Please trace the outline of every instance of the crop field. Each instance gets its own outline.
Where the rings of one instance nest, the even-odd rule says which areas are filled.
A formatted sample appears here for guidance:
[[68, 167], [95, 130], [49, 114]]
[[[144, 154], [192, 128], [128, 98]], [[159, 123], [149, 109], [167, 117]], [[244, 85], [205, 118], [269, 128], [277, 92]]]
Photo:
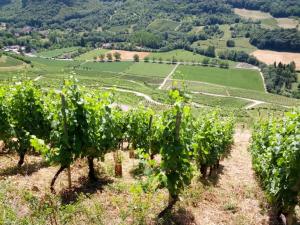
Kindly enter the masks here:
[[124, 72], [134, 63], [132, 62], [103, 62], [105, 63], [99, 62], [87, 62], [83, 64], [80, 64], [82, 65], [78, 68], [84, 70], [90, 70], [98, 72], [112, 72], [117, 73]]
[[212, 96], [201, 94], [195, 94], [192, 99], [193, 101], [194, 102], [199, 103], [197, 104], [213, 107], [227, 107], [238, 108], [242, 108], [250, 104], [251, 102], [246, 100], [238, 99], [231, 97], [222, 97]]
[[190, 62], [194, 61], [197, 62], [201, 62], [205, 57], [201, 55], [188, 51], [184, 50], [173, 50], [173, 51], [157, 53], [151, 53], [149, 56], [151, 60], [154, 58], [155, 58], [157, 62], [160, 57], [163, 61], [171, 61], [173, 57], [179, 61], [184, 62]]
[[64, 54], [73, 52], [79, 49], [79, 47], [70, 47], [68, 48], [64, 48], [52, 50], [40, 52], [36, 55], [38, 56], [48, 58], [55, 58], [60, 56]]
[[[264, 12], [256, 10], [251, 10], [235, 8], [234, 11], [236, 14], [242, 17], [247, 19], [260, 20], [262, 25], [262, 27], [269, 29], [282, 28], [286, 29], [290, 29], [297, 28], [297, 24], [299, 26], [300, 22], [298, 20], [291, 18], [275, 18], [269, 13]], [[298, 27], [299, 31], [300, 29], [299, 27]]]
[[104, 54], [105, 54], [110, 50], [104, 49], [96, 49], [92, 50], [81, 55], [75, 58], [77, 60], [91, 61], [94, 60], [94, 57], [99, 57], [99, 55]]
[[[24, 74], [30, 77], [35, 78], [41, 76], [39, 82], [43, 85], [47, 86], [52, 85], [56, 86], [61, 84], [62, 80], [75, 73], [82, 84], [87, 85], [119, 87], [148, 94], [158, 101], [164, 102], [166, 99], [165, 94], [168, 92], [156, 90], [163, 81], [166, 76], [171, 72], [175, 65], [154, 63], [151, 62], [147, 63], [141, 62], [137, 63], [131, 62], [113, 62], [109, 63], [76, 61], [54, 60], [35, 57], [37, 58], [30, 58], [33, 64], [33, 68], [28, 68], [25, 73], [21, 69], [17, 74], [13, 71], [0, 71], [1, 80], [12, 79], [10, 78]], [[164, 89], [169, 89], [173, 84], [180, 83], [180, 80], [184, 80], [187, 91], [196, 92], [209, 93], [219, 95], [223, 97], [214, 96], [198, 96], [200, 94], [191, 94], [199, 97], [194, 101], [201, 105], [210, 106], [214, 105], [227, 107], [238, 108], [245, 107], [247, 102], [243, 99], [229, 98], [224, 97], [234, 97], [247, 98], [261, 101], [279, 106], [295, 106], [300, 105], [300, 101], [295, 99], [265, 93], [262, 85], [261, 78], [257, 71], [245, 69], [224, 69], [212, 67], [195, 66], [187, 65], [180, 65], [172, 76], [178, 81], [172, 80], [168, 81]], [[183, 58], [183, 53], [187, 53], [186, 56], [193, 56], [193, 53], [184, 51], [178, 51]], [[297, 89], [297, 83], [292, 86]], [[208, 99], [205, 103], [205, 97]]]
[[191, 80], [205, 82], [220, 85], [247, 89], [251, 90], [264, 91], [263, 84], [260, 76], [258, 72], [254, 70], [238, 69], [224, 69], [212, 67], [194, 66], [180, 66], [175, 73], [174, 78], [178, 79]]
[[297, 27], [298, 26], [299, 31], [300, 29], [300, 22], [298, 20], [289, 18], [276, 18], [276, 19], [278, 26], [286, 29], [292, 29]]
[[138, 55], [140, 60], [144, 59], [144, 58], [150, 54], [149, 52], [143, 52], [131, 51], [117, 50], [113, 50], [108, 52], [112, 54], [112, 55], [116, 52], [120, 53], [121, 57], [121, 61], [133, 61], [134, 57], [134, 55]]
[[293, 61], [296, 63], [296, 66], [299, 71], [300, 69], [300, 53], [279, 52], [275, 51], [267, 50], [257, 50], [252, 53], [258, 60], [259, 60], [269, 65], [274, 63], [275, 62], [279, 63], [280, 62], [287, 64]]
[[262, 19], [261, 21], [261, 25], [263, 28], [270, 29], [274, 29], [279, 28], [278, 23], [276, 19], [272, 17], [273, 18]]
[[138, 75], [145, 76], [163, 77], [163, 78], [167, 76], [173, 69], [176, 66], [168, 64], [149, 63], [145, 63], [141, 62], [142, 63], [133, 63], [125, 72], [125, 73]]
[[0, 67], [10, 67], [19, 66], [23, 64], [23, 62], [14, 58], [3, 55], [4, 56], [0, 57]]
[[180, 23], [175, 21], [163, 19], [157, 19], [152, 22], [152, 23], [148, 25], [147, 29], [154, 30], [162, 32], [168, 31], [172, 31], [176, 30], [176, 29], [180, 24]]

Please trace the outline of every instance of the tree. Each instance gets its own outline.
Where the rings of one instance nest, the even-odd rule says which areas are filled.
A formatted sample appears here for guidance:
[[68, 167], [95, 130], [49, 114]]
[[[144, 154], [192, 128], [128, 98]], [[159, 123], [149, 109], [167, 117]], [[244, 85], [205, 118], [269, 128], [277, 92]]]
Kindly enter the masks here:
[[235, 47], [235, 41], [233, 40], [227, 40], [226, 45], [228, 47]]
[[215, 48], [214, 46], [209, 46], [205, 51], [205, 55], [209, 57], [216, 57]]
[[140, 58], [138, 54], [135, 54], [133, 57], [134, 62], [139, 62]]
[[113, 58], [112, 53], [107, 53], [106, 57], [109, 62], [111, 62]]
[[148, 63], [150, 59], [149, 58], [147, 55], [144, 59], [144, 62]]
[[104, 62], [105, 58], [105, 55], [104, 54], [100, 54], [99, 58], [100, 56], [100, 61], [103, 62]]
[[223, 68], [228, 69], [229, 67], [229, 63], [226, 61], [221, 61], [220, 64], [220, 68]]
[[158, 60], [160, 64], [162, 64], [163, 60], [161, 56]]
[[207, 66], [208, 65], [210, 61], [209, 58], [205, 58], [207, 57], [203, 58], [202, 63], [203, 65]]
[[171, 62], [173, 63], [171, 64], [177, 64], [178, 61], [177, 60], [174, 55]]
[[118, 52], [116, 52], [112, 55], [114, 55], [116, 61], [120, 61], [121, 59], [121, 54]]

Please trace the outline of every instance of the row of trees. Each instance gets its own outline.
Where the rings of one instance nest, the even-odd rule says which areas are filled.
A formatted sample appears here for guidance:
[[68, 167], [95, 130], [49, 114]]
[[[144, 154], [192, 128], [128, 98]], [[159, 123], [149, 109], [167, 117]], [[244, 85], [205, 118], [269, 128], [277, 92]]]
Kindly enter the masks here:
[[[112, 62], [114, 58], [116, 62], [122, 61], [121, 60], [121, 55], [122, 57], [121, 53], [120, 53], [116, 51], [116, 52], [113, 53], [101, 54], [98, 56], [94, 56], [94, 61], [96, 61], [100, 60], [101, 62], [105, 62], [106, 59], [108, 62]], [[132, 61], [139, 62], [140, 58], [138, 54], [134, 54], [132, 59], [134, 60]]]
[[261, 64], [260, 63], [254, 56], [250, 55], [247, 53], [243, 51], [227, 50], [226, 50], [218, 53], [220, 59], [229, 60], [237, 62], [242, 62], [249, 63], [249, 64], [257, 66]]
[[[206, 177], [206, 170], [210, 167], [213, 172], [218, 166], [219, 162], [228, 152], [232, 143], [233, 129], [233, 123], [231, 119], [222, 118], [217, 112], [210, 115], [201, 116], [197, 120], [192, 116], [190, 107], [186, 106], [187, 100], [184, 94], [177, 90], [170, 91], [170, 108], [164, 111], [161, 115], [147, 109], [135, 109], [128, 112], [124, 112], [117, 108], [112, 108], [112, 93], [101, 93], [85, 90], [72, 81], [65, 81], [61, 91], [53, 90], [44, 91], [29, 80], [13, 86], [0, 87], [0, 131], [1, 137], [7, 144], [14, 142], [14, 148], [23, 160], [26, 152], [31, 147], [40, 152], [46, 160], [53, 164], [61, 166], [53, 178], [50, 189], [54, 190], [55, 181], [61, 172], [68, 168], [77, 159], [86, 157], [89, 168], [89, 179], [96, 179], [94, 164], [94, 159], [102, 159], [107, 152], [115, 152], [124, 140], [129, 142], [134, 149], [138, 149], [139, 157], [146, 160], [152, 172], [150, 178], [158, 188], [166, 187], [170, 195], [170, 201], [167, 210], [177, 201], [179, 195], [186, 185], [190, 183], [194, 175], [194, 167], [198, 166]], [[154, 155], [161, 154], [161, 161], [156, 161]]]
[[273, 30], [261, 29], [257, 29], [250, 33], [250, 43], [255, 46], [261, 49], [268, 49], [280, 51], [296, 52], [300, 52], [300, 32], [296, 29], [277, 29]]

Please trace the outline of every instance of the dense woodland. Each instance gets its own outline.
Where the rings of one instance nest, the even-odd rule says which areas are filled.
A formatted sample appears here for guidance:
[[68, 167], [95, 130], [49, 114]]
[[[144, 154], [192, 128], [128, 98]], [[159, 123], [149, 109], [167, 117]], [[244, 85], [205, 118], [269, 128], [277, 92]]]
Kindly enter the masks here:
[[287, 65], [280, 63], [269, 66], [267, 66], [263, 68], [263, 72], [265, 77], [267, 90], [272, 93], [285, 95], [288, 96], [293, 97], [300, 98], [300, 85], [298, 85], [297, 90], [291, 88], [294, 82], [295, 84], [298, 80], [297, 74], [295, 70], [295, 63], [293, 62]]
[[255, 10], [259, 10], [263, 11], [268, 12], [275, 17], [297, 16], [300, 16], [300, 1], [296, 0], [228, 0], [226, 1], [234, 7], [250, 9]]
[[[244, 7], [250, 9], [258, 9], [269, 12], [275, 16], [282, 16], [299, 15], [300, 1], [289, 0], [265, 1], [253, 0], [249, 1], [237, 0], [212, 1], [170, 0], [157, 1], [153, 0], [148, 1], [90, 0], [86, 1], [76, 0], [72, 1], [66, 0], [55, 1], [27, 0], [19, 1], [13, 0], [1, 1], [0, 10], [0, 22], [5, 22], [9, 25], [7, 30], [0, 30], [0, 45], [11, 45], [16, 44], [28, 46], [35, 49], [67, 47], [71, 46], [94, 47], [100, 46], [104, 43], [114, 43], [116, 48], [133, 49], [138, 46], [148, 50], [154, 49], [164, 51], [181, 48], [187, 48], [197, 41], [224, 36], [223, 31], [219, 29], [219, 25], [226, 24], [232, 24], [232, 37], [251, 37], [250, 43], [261, 49], [300, 51], [300, 32], [295, 29], [285, 30], [266, 30], [260, 27], [257, 21], [248, 21], [234, 14], [233, 7]], [[191, 32], [193, 28], [201, 26], [205, 28], [198, 32]], [[26, 25], [31, 28], [26, 30]], [[162, 18], [163, 22], [159, 23]]]

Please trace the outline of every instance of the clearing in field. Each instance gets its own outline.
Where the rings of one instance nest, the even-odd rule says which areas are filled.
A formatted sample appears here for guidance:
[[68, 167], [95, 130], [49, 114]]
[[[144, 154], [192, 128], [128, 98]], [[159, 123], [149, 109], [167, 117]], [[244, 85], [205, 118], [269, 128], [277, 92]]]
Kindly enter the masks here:
[[300, 29], [300, 22], [297, 20], [289, 18], [276, 18], [276, 20], [278, 24], [278, 26], [286, 29], [290, 29], [297, 28], [297, 26], [299, 31]]
[[176, 29], [180, 24], [180, 23], [175, 21], [164, 19], [156, 19], [150, 24], [149, 24], [147, 28], [151, 30], [160, 31], [160, 32], [171, 31], [175, 31]]
[[257, 50], [251, 54], [257, 58], [257, 59], [269, 65], [274, 63], [275, 62], [279, 63], [280, 62], [287, 64], [293, 61], [297, 64], [296, 65], [297, 70], [300, 70], [300, 53], [281, 52], [274, 51], [268, 50]]
[[106, 53], [108, 53], [115, 54], [113, 53], [117, 52], [121, 54], [121, 61], [129, 61], [133, 60], [134, 56], [134, 55], [138, 55], [140, 60], [144, 59], [146, 57], [151, 53], [147, 52], [141, 52], [131, 51], [117, 50], [113, 50]]
[[64, 48], [51, 50], [47, 51], [39, 52], [37, 55], [37, 56], [42, 57], [51, 58], [55, 58], [60, 56], [64, 54], [70, 53], [75, 51], [78, 50], [79, 47], [71, 47], [67, 48]]
[[248, 19], [259, 20], [271, 18], [273, 18], [271, 14], [270, 13], [266, 13], [258, 10], [249, 10], [245, 9], [235, 8], [234, 11], [236, 14], [240, 16]]
[[137, 75], [146, 76], [165, 77], [172, 71], [175, 66], [173, 65], [167, 64], [149, 63], [145, 63], [141, 62], [139, 63], [135, 63], [130, 66], [125, 72], [125, 73]]
[[264, 91], [262, 79], [258, 71], [254, 70], [238, 69], [224, 69], [212, 67], [194, 66], [180, 66], [175, 73], [174, 78], [178, 79], [199, 81], [209, 83], [225, 86], [234, 87], [251, 90]]
[[102, 54], [106, 54], [109, 50], [105, 49], [96, 49], [92, 50], [81, 55], [75, 58], [77, 60], [82, 60], [89, 61], [94, 60], [94, 57], [98, 57]]

